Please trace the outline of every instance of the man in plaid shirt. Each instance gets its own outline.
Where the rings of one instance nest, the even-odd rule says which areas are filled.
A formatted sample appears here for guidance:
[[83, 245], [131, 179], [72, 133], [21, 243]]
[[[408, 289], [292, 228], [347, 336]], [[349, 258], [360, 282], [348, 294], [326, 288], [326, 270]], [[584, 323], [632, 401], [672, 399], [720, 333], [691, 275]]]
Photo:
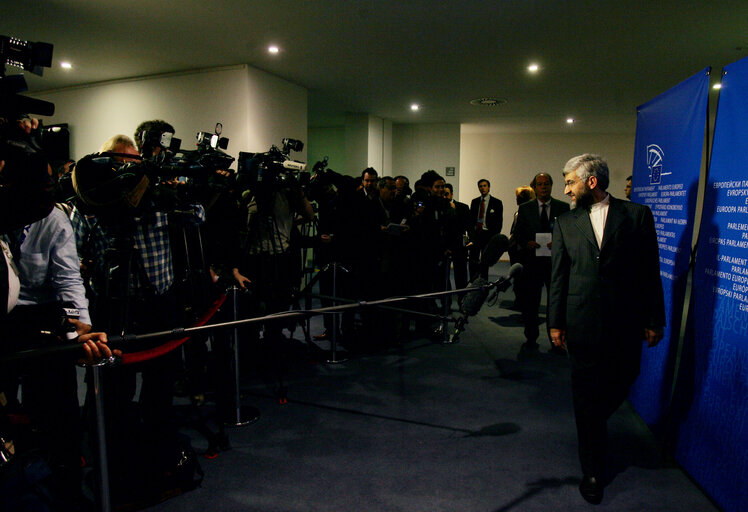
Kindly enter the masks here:
[[[173, 329], [181, 321], [173, 289], [174, 273], [169, 233], [169, 223], [201, 224], [205, 219], [205, 210], [201, 204], [187, 205], [178, 213], [161, 211], [149, 204], [140, 204], [139, 209], [114, 215], [90, 215], [75, 207], [71, 215], [82, 265], [89, 275], [89, 283], [93, 292], [92, 313], [96, 326], [108, 327], [108, 332], [138, 334]], [[136, 373], [141, 372], [140, 413], [146, 434], [153, 442], [161, 442], [176, 431], [172, 416], [172, 396], [180, 360], [178, 351], [140, 363], [109, 368], [105, 374], [107, 428], [110, 432], [110, 463], [113, 485], [122, 487], [133, 453], [140, 453], [128, 434], [137, 426], [132, 404], [136, 390]], [[116, 135], [106, 142], [99, 152], [116, 153], [115, 158], [126, 159], [127, 154], [138, 155], [133, 141], [125, 135]], [[150, 201], [146, 196], [141, 202]]]

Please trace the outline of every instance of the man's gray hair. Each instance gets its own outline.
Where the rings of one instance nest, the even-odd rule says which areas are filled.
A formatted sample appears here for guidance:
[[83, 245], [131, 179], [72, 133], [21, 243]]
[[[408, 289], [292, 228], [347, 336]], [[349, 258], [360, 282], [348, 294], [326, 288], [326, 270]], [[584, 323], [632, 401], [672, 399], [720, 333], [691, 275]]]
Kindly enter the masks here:
[[609, 183], [609, 170], [606, 162], [601, 156], [589, 153], [573, 157], [566, 164], [562, 172], [564, 176], [572, 172], [576, 171], [577, 177], [582, 180], [585, 180], [591, 176], [596, 176], [599, 186], [603, 191], [607, 190]]
[[109, 152], [113, 151], [117, 146], [121, 144], [125, 147], [131, 147], [137, 150], [135, 142], [131, 138], [126, 135], [122, 134], [118, 134], [111, 137], [100, 147], [99, 151], [100, 153]]

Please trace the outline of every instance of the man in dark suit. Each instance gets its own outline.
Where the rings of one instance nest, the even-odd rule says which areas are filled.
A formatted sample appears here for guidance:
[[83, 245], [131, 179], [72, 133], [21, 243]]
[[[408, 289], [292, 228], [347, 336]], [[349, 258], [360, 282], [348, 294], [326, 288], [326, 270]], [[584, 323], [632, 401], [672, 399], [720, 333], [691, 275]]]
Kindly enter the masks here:
[[471, 218], [469, 208], [467, 204], [454, 200], [453, 185], [448, 183], [445, 186], [444, 198], [448, 201], [449, 206], [454, 210], [455, 215], [450, 217], [447, 232], [449, 239], [448, 244], [448, 248], [451, 254], [454, 273], [454, 277], [455, 287], [458, 289], [466, 287], [468, 282], [467, 265], [467, 251], [465, 247], [465, 235], [470, 230], [471, 224]]
[[613, 198], [606, 191], [610, 180], [607, 164], [597, 155], [584, 154], [570, 159], [564, 169], [565, 193], [571, 197], [574, 208], [556, 219], [553, 238], [549, 317], [551, 339], [554, 345], [567, 348], [571, 362], [573, 399], [583, 477], [579, 490], [586, 501], [596, 504], [602, 500], [606, 450], [606, 421], [626, 398], [632, 383], [638, 375], [643, 339], [651, 348], [662, 339], [665, 316], [663, 294], [659, 271], [659, 254], [653, 215], [646, 206]]
[[487, 279], [487, 267], [480, 271], [480, 258], [483, 250], [492, 236], [501, 233], [503, 218], [503, 205], [499, 199], [490, 196], [490, 182], [486, 179], [482, 179], [477, 182], [481, 196], [472, 200], [470, 210], [472, 230], [469, 261], [470, 265], [470, 279], [472, 280], [480, 274], [482, 278]]
[[[522, 298], [520, 305], [524, 324], [526, 341], [523, 347], [528, 350], [536, 350], [539, 333], [539, 322], [538, 315], [543, 287], [549, 290], [551, 274], [551, 262], [550, 251], [553, 243], [549, 240], [556, 217], [570, 209], [568, 203], [552, 198], [551, 194], [553, 181], [549, 174], [540, 172], [532, 179], [531, 186], [537, 198], [519, 206], [516, 224], [513, 236], [517, 244], [519, 261], [523, 266], [523, 278], [520, 282], [523, 288], [520, 294]], [[564, 353], [563, 348], [551, 346], [551, 352]]]

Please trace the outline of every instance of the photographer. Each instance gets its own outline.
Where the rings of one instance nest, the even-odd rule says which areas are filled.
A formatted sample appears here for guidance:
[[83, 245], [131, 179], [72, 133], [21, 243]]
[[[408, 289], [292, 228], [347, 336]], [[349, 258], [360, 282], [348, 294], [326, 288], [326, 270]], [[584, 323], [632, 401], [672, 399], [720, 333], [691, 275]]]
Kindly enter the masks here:
[[[64, 343], [58, 336], [67, 331], [69, 339], [77, 338], [83, 349], [79, 362], [91, 363], [112, 355], [103, 333], [89, 333], [91, 326], [71, 225], [62, 210], [53, 208], [48, 166], [35, 141], [39, 126], [36, 120], [25, 117], [16, 122], [0, 119], [3, 135], [0, 159], [0, 231], [4, 238], [2, 263], [0, 267], [0, 290], [8, 306], [0, 308], [0, 356]], [[51, 473], [42, 483], [60, 508], [80, 506], [80, 454], [81, 428], [74, 357], [49, 356], [0, 367], [0, 414], [12, 413], [28, 415], [31, 428], [16, 429], [16, 453], [22, 456], [34, 447], [42, 450]], [[14, 487], [5, 498], [11, 504], [30, 490]], [[76, 309], [78, 319], [63, 316], [61, 302]], [[20, 378], [22, 378], [22, 408], [16, 399]], [[0, 427], [7, 427], [2, 420]]]
[[[444, 197], [445, 180], [432, 169], [422, 174], [416, 185], [416, 191], [413, 195], [414, 213], [410, 221], [412, 236], [412, 247], [411, 274], [414, 293], [422, 293], [445, 290], [445, 273], [449, 267], [449, 247], [448, 227], [456, 214]], [[433, 335], [432, 321], [420, 317], [416, 322], [416, 329], [423, 335]], [[439, 311], [432, 299], [415, 307], [427, 313], [435, 313]]]
[[[293, 290], [298, 287], [300, 279], [298, 272], [300, 255], [293, 246], [292, 239], [297, 226], [311, 221], [314, 217], [314, 211], [302, 188], [291, 179], [246, 189], [242, 196], [242, 205], [246, 214], [246, 228], [240, 238], [241, 254], [240, 272], [248, 277], [260, 299], [265, 305], [267, 313], [285, 310], [289, 306]], [[272, 330], [278, 336], [280, 327], [276, 322]]]
[[[201, 223], [204, 219], [204, 209], [198, 205], [184, 205], [177, 214], [173, 204], [156, 195], [153, 189], [162, 186], [145, 172], [142, 176], [136, 172], [145, 165], [128, 167], [105, 155], [91, 155], [81, 159], [72, 174], [79, 198], [71, 216], [78, 240], [80, 257], [92, 260], [91, 285], [94, 296], [92, 312], [97, 325], [106, 325], [109, 332], [145, 333], [175, 328], [179, 322], [173, 289], [174, 274], [169, 233], [169, 222]], [[165, 440], [176, 433], [172, 415], [173, 388], [180, 361], [177, 351], [164, 356], [137, 364], [111, 368], [105, 375], [107, 428], [113, 431], [111, 438], [120, 441], [111, 447], [112, 474], [116, 489], [122, 477], [131, 470], [133, 451], [139, 453], [136, 447], [122, 441], [132, 438], [133, 429], [141, 430], [136, 418], [141, 417], [144, 436], [151, 441]], [[129, 154], [136, 158], [135, 144], [124, 135], [109, 139], [114, 146], [101, 149], [117, 152], [115, 158], [126, 159]], [[136, 393], [136, 372], [142, 373], [139, 416], [130, 406]]]
[[[374, 168], [367, 168], [362, 171], [358, 190], [344, 194], [342, 211], [344, 216], [341, 237], [342, 258], [351, 271], [344, 281], [345, 286], [343, 293], [346, 298], [356, 300], [372, 300], [381, 297], [381, 272], [383, 241], [386, 236], [382, 228], [388, 225], [386, 212], [380, 200], [377, 188], [378, 174]], [[346, 347], [351, 350], [372, 348], [379, 342], [377, 334], [374, 332], [375, 320], [371, 310], [364, 309], [359, 312], [361, 327], [360, 332], [355, 332], [353, 311], [346, 311], [342, 317], [342, 326]]]
[[[13, 352], [35, 348], [53, 347], [76, 337], [81, 341], [91, 328], [84, 288], [80, 274], [73, 231], [68, 219], [60, 209], [54, 208], [46, 218], [29, 225], [13, 234], [19, 249], [18, 267], [21, 287], [17, 307], [10, 313], [6, 332], [8, 336], [7, 347]], [[32, 360], [16, 366], [5, 374], [4, 378], [19, 377], [22, 381], [22, 411], [29, 416], [32, 428], [42, 434], [38, 444], [49, 457], [48, 463], [53, 474], [52, 490], [56, 500], [71, 506], [78, 505], [80, 484], [80, 447], [82, 428], [80, 420], [75, 359], [56, 356]], [[111, 354], [99, 335], [95, 344], [88, 343], [88, 349], [110, 358]], [[10, 397], [16, 397], [16, 382], [10, 382]], [[65, 335], [62, 340], [57, 336], [40, 332], [40, 328], [53, 334]]]

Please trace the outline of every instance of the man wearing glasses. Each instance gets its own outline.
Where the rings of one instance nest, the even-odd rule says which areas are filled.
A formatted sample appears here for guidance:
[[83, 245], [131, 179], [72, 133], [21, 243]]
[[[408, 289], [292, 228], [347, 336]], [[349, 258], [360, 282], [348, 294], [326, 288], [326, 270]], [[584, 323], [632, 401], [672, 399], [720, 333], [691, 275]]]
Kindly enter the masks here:
[[[569, 210], [569, 204], [551, 197], [553, 181], [551, 175], [539, 171], [535, 176], [530, 185], [535, 193], [536, 198], [519, 206], [515, 230], [513, 236], [517, 243], [519, 259], [523, 266], [523, 276], [521, 282], [521, 306], [526, 340], [523, 349], [530, 350], [537, 350], [539, 333], [539, 310], [544, 285], [547, 293], [550, 287], [551, 267], [551, 234], [555, 220], [559, 215]], [[551, 353], [565, 355], [564, 349], [551, 344]]]
[[565, 192], [572, 200], [573, 209], [557, 217], [554, 229], [552, 251], [552, 270], [548, 318], [552, 344], [568, 350], [572, 371], [571, 376], [574, 408], [583, 478], [579, 488], [584, 499], [593, 504], [601, 503], [605, 476], [606, 421], [626, 398], [631, 385], [638, 375], [643, 340], [651, 347], [661, 341], [665, 319], [663, 294], [659, 271], [659, 255], [653, 215], [646, 206], [617, 199], [608, 194], [609, 174], [607, 163], [598, 155], [584, 154], [569, 160], [564, 168]]

